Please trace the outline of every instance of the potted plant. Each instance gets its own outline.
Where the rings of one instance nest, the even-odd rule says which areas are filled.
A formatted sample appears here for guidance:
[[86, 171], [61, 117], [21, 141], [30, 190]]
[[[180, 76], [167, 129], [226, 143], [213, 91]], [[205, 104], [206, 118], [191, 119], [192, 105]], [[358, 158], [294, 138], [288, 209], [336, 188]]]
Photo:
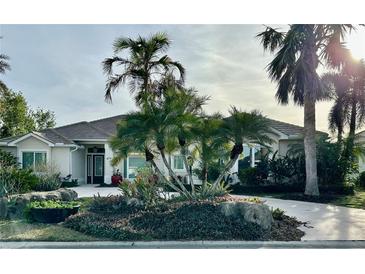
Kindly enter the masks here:
[[32, 221], [43, 223], [57, 223], [62, 222], [68, 217], [78, 212], [80, 206], [81, 205], [74, 201], [69, 202], [61, 201], [45, 200], [47, 201], [34, 201], [30, 203], [27, 207], [26, 214], [28, 218]]
[[118, 186], [123, 180], [123, 178], [118, 168], [115, 173], [114, 171], [114, 173], [112, 177], [111, 176], [112, 185], [114, 186]]

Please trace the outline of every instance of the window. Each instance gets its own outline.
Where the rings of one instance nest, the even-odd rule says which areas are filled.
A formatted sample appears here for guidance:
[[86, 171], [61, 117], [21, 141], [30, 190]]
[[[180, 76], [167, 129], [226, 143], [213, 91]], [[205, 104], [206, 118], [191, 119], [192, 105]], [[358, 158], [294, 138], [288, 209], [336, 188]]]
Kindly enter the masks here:
[[174, 156], [173, 159], [173, 168], [176, 170], [180, 170], [184, 169], [184, 165], [183, 156], [179, 155], [180, 156]]
[[127, 177], [132, 179], [136, 177], [136, 170], [139, 168], [146, 166], [146, 162], [144, 158], [145, 157], [137, 156], [130, 156], [129, 159], [128, 175], [129, 176]]
[[22, 155], [22, 164], [23, 168], [29, 168], [33, 169], [38, 166], [46, 164], [46, 152], [23, 152]]

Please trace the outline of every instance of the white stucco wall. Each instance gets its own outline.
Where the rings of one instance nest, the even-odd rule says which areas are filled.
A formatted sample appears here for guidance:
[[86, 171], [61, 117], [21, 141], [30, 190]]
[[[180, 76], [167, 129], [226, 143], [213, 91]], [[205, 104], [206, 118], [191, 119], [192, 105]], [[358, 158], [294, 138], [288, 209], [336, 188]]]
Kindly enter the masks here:
[[61, 177], [64, 177], [70, 174], [70, 148], [68, 147], [52, 147], [51, 150], [51, 161], [50, 161], [61, 173]]
[[17, 151], [17, 147], [16, 147], [0, 146], [0, 149], [4, 151], [12, 153], [15, 157], [18, 157]]
[[84, 148], [80, 148], [75, 151], [71, 153], [72, 158], [71, 161], [72, 166], [70, 174], [72, 174], [72, 178], [74, 179], [78, 179], [78, 183], [82, 184], [86, 183], [86, 165], [85, 161], [86, 153]]

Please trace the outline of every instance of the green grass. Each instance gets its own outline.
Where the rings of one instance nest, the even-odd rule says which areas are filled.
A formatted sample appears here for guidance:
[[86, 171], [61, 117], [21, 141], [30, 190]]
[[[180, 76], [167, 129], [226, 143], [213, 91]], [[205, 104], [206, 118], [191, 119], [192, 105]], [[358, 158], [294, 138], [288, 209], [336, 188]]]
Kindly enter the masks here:
[[296, 200], [313, 202], [329, 204], [353, 208], [365, 209], [365, 189], [357, 189], [354, 195], [349, 194], [345, 195], [336, 195], [322, 194], [317, 198], [311, 198], [306, 196], [302, 193], [268, 193], [252, 194], [259, 197], [268, 197], [281, 199], [288, 200]]
[[[0, 241], [99, 241], [104, 239], [94, 237], [66, 228], [61, 224], [52, 224], [30, 223], [25, 220], [0, 220]], [[92, 198], [81, 198], [76, 201], [80, 202], [80, 211], [83, 212], [87, 210], [88, 206], [92, 200]]]
[[95, 241], [102, 240], [64, 227], [60, 224], [48, 224], [28, 223], [24, 220], [0, 220], [0, 241], [67, 241]]

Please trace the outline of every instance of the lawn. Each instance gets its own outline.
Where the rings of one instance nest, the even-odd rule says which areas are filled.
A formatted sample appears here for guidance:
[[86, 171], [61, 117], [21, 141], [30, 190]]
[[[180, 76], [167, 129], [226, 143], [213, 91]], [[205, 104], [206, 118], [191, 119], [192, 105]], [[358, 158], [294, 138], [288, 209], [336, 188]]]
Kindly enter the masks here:
[[[0, 220], [0, 241], [77, 241], [98, 241], [103, 239], [90, 236], [84, 234], [71, 229], [66, 228], [60, 224], [52, 224], [30, 223], [25, 220]], [[78, 200], [81, 204], [80, 211], [84, 212], [88, 204], [91, 200], [91, 198], [82, 198]]]
[[256, 193], [258, 194], [251, 193], [248, 195], [254, 195], [260, 197], [268, 197], [281, 199], [288, 200], [296, 200], [313, 202], [329, 204], [353, 208], [365, 209], [365, 189], [356, 189], [355, 194], [351, 195], [351, 194], [336, 195], [332, 194], [322, 194], [317, 198], [311, 198], [306, 196], [302, 193]]
[[48, 224], [28, 223], [24, 220], [2, 220], [0, 223], [0, 241], [97, 241], [101, 239], [95, 237], [89, 236], [71, 229], [66, 228], [59, 224]]

